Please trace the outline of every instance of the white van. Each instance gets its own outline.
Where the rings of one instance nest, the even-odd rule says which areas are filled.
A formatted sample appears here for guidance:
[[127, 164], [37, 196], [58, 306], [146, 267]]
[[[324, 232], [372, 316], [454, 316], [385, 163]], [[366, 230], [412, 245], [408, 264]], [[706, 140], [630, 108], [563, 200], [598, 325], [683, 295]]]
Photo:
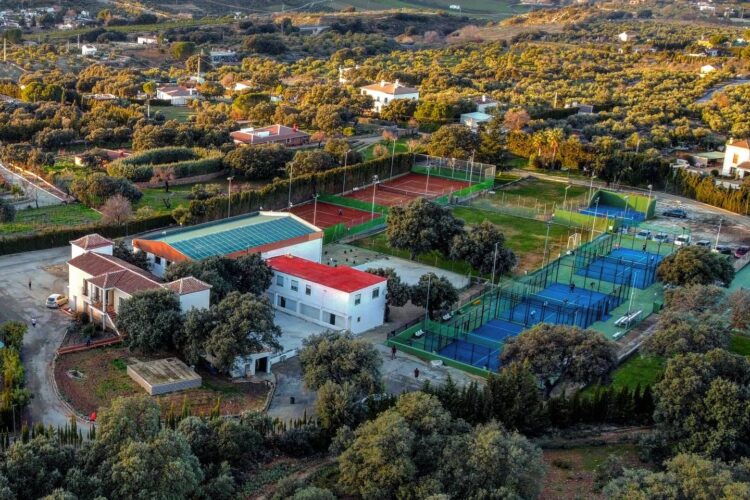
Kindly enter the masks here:
[[680, 235], [675, 238], [674, 243], [677, 246], [689, 246], [691, 241], [691, 236], [689, 235]]

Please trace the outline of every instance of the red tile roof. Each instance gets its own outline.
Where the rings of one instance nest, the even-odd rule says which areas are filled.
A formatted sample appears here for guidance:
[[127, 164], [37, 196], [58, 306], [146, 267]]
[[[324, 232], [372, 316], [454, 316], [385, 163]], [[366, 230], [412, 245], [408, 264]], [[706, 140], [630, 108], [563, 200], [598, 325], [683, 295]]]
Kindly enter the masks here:
[[96, 233], [94, 233], [82, 237], [78, 239], [68, 242], [79, 247], [86, 250], [103, 247], [103, 246], [114, 245], [114, 242], [108, 239], [107, 239]]
[[391, 95], [401, 95], [418, 93], [418, 89], [413, 87], [409, 87], [396, 82], [392, 83], [386, 82], [382, 82], [360, 87], [364, 90], [376, 91]]
[[278, 256], [267, 260], [268, 265], [276, 271], [297, 277], [305, 280], [348, 293], [354, 292], [387, 281], [386, 278], [348, 267], [331, 267], [304, 259], [292, 256]]
[[305, 139], [310, 138], [309, 134], [294, 128], [278, 124], [246, 131], [243, 130], [231, 132], [230, 136], [236, 141], [248, 144], [260, 144], [283, 141], [300, 138]]
[[164, 285], [167, 288], [175, 292], [179, 295], [183, 295], [209, 290], [212, 286], [191, 276], [189, 277], [182, 278]]
[[750, 141], [747, 139], [742, 139], [744, 140], [739, 140], [734, 142], [728, 145], [738, 148], [745, 149], [750, 149]]

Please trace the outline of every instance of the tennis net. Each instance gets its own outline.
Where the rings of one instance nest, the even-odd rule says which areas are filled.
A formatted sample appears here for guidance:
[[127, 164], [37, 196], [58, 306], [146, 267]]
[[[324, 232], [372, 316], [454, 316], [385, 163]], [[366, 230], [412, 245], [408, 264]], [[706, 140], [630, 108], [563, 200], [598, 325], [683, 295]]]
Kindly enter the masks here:
[[388, 192], [408, 197], [416, 198], [420, 197], [431, 200], [439, 197], [441, 195], [439, 193], [435, 193], [419, 192], [407, 190], [383, 184], [378, 184], [377, 190], [378, 189], [384, 192]]
[[607, 262], [621, 265], [627, 267], [643, 269], [648, 269], [653, 266], [657, 263], [655, 259], [650, 262], [646, 259], [636, 260], [619, 257], [605, 256], [600, 258], [602, 258], [604, 262]]

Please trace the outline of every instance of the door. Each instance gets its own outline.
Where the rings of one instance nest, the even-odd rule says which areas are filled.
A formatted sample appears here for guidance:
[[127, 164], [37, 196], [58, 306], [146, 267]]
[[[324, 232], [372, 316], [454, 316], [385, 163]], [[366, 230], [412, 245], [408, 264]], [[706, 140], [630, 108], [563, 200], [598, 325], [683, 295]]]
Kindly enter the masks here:
[[255, 360], [255, 373], [266, 373], [268, 370], [268, 357], [262, 357], [264, 358], [259, 358]]

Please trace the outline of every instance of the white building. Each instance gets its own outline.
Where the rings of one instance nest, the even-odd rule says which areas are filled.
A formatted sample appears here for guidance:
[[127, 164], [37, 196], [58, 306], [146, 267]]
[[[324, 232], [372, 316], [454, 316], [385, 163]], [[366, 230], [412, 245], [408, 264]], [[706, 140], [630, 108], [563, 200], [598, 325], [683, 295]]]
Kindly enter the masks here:
[[96, 54], [98, 49], [94, 46], [85, 44], [81, 46], [81, 54], [84, 56], [92, 56]]
[[484, 112], [476, 111], [477, 112], [465, 113], [460, 115], [460, 123], [468, 127], [473, 131], [477, 131], [480, 125], [483, 123], [489, 122], [492, 118], [492, 116]]
[[625, 31], [626, 32], [621, 32], [618, 36], [619, 41], [624, 42], [631, 42], [635, 40], [636, 36], [635, 34], [631, 32]]
[[703, 76], [714, 72], [718, 70], [715, 66], [708, 64], [709, 65], [705, 65], [700, 68], [700, 75]]
[[348, 330], [356, 334], [383, 325], [386, 302], [386, 278], [375, 275], [345, 266], [333, 267], [289, 255], [284, 255], [271, 258], [267, 262], [274, 271], [274, 278], [268, 292], [272, 304], [278, 309], [287, 313], [335, 330]]
[[472, 98], [471, 101], [475, 103], [477, 107], [477, 112], [486, 113], [491, 110], [498, 107], [499, 105], [498, 101], [495, 100], [485, 94]]
[[227, 49], [214, 49], [209, 52], [209, 57], [212, 64], [215, 65], [237, 62], [238, 58], [237, 54], [235, 51]]
[[241, 80], [243, 81], [236, 82], [233, 87], [232, 90], [233, 90], [237, 92], [246, 90], [253, 89], [255, 86], [252, 81], [248, 80]]
[[373, 100], [373, 111], [378, 112], [391, 101], [398, 99], [402, 99], [419, 100], [419, 91], [415, 88], [406, 86], [402, 84], [397, 79], [394, 83], [390, 83], [383, 80], [378, 84], [374, 84], [366, 86], [360, 88], [361, 94], [371, 96]]
[[133, 250], [146, 252], [153, 273], [158, 276], [163, 276], [167, 267], [176, 261], [199, 260], [214, 256], [237, 257], [258, 252], [264, 259], [289, 254], [316, 262], [320, 262], [322, 254], [323, 231], [311, 224], [287, 212], [256, 212], [248, 214], [160, 233], [153, 236], [133, 239]]
[[68, 262], [69, 273], [68, 286], [69, 308], [80, 313], [87, 313], [92, 320], [101, 323], [102, 327], [116, 329], [115, 321], [123, 302], [138, 292], [153, 289], [165, 288], [173, 291], [178, 295], [182, 312], [186, 312], [193, 308], [208, 308], [210, 304], [210, 285], [189, 276], [169, 283], [162, 282], [159, 278], [144, 270], [113, 256], [113, 242], [97, 234], [91, 234], [70, 242], [71, 246], [71, 258]]
[[158, 40], [156, 37], [140, 36], [138, 37], [137, 38], [137, 44], [142, 45], [154, 45], [158, 44]]
[[165, 86], [157, 88], [156, 99], [168, 101], [174, 106], [186, 106], [189, 101], [200, 98], [200, 95], [197, 89], [180, 86]]
[[743, 178], [750, 170], [750, 141], [747, 139], [727, 143], [722, 171], [722, 175], [726, 177], [734, 177]]

